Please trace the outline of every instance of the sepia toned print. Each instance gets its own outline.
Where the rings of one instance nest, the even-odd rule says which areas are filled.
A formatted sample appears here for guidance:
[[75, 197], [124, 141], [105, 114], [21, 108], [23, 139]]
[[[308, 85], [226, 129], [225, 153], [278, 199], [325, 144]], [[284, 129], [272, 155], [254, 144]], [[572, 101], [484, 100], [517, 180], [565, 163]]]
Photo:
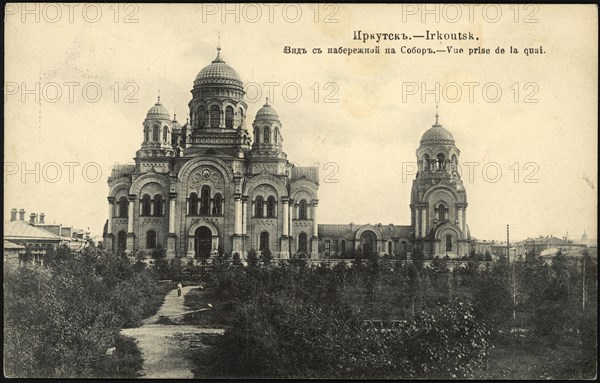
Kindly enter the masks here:
[[6, 377], [77, 378], [594, 379], [597, 371], [597, 10], [593, 5], [485, 4], [185, 4], [15, 3], [5, 5], [4, 316], [4, 373]]

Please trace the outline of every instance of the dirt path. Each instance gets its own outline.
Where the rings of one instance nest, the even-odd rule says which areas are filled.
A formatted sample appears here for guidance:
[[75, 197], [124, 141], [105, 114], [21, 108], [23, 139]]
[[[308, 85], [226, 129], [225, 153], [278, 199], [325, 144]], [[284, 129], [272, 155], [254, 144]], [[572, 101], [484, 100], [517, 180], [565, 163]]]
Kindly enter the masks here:
[[[183, 304], [185, 295], [192, 289], [199, 286], [188, 286], [183, 288], [182, 296], [178, 298], [176, 290], [169, 292], [157, 314], [144, 320], [142, 327], [121, 330], [121, 334], [136, 339], [144, 360], [143, 370], [144, 378], [193, 378], [192, 366], [186, 356], [192, 345], [198, 348], [197, 334], [222, 334], [224, 329], [205, 328], [189, 325], [172, 325], [154, 324], [161, 315], [167, 316], [189, 311]], [[182, 316], [170, 318], [176, 322], [181, 320]]]

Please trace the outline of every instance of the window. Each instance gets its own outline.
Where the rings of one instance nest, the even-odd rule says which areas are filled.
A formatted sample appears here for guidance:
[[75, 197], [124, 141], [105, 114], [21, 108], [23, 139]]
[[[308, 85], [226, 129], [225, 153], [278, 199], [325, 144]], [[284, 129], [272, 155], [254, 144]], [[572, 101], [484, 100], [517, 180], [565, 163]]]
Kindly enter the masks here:
[[153, 126], [153, 141], [159, 141], [159, 127], [157, 126]]
[[201, 128], [207, 127], [206, 126], [206, 110], [204, 106], [200, 106], [200, 107], [198, 110], [196, 118], [197, 126]]
[[151, 199], [149, 195], [144, 195], [142, 199], [142, 208], [141, 215], [144, 216], [150, 216], [151, 212]]
[[168, 131], [167, 127], [163, 127], [163, 142], [167, 143]]
[[301, 200], [299, 203], [299, 214], [298, 219], [302, 220], [306, 220], [307, 218], [307, 204], [305, 200]]
[[274, 138], [274, 143], [277, 144], [278, 142], [279, 131], [277, 127], [276, 126], [274, 133], [274, 135], [273, 140]]
[[255, 127], [254, 132], [254, 138], [256, 143], [258, 144], [259, 142], [259, 137], [260, 139], [259, 132], [259, 128], [257, 127]]
[[198, 197], [196, 193], [191, 193], [189, 197], [188, 212], [189, 215], [197, 215], [198, 211]]
[[157, 245], [156, 232], [152, 230], [149, 230], [146, 235], [146, 248], [151, 249], [157, 248], [156, 247]]
[[263, 130], [263, 142], [267, 144], [271, 143], [270, 142], [270, 128], [267, 126], [265, 126]]
[[148, 142], [149, 140], [149, 127], [145, 127], [145, 142]]
[[164, 212], [163, 211], [163, 199], [161, 195], [156, 195], [154, 198], [154, 215], [157, 216], [163, 216]]
[[406, 241], [402, 241], [401, 244], [401, 251], [404, 253], [406, 253], [407, 249], [407, 243]]
[[440, 204], [438, 208], [439, 220], [442, 221], [446, 220], [448, 218], [447, 215], [448, 211], [444, 204]]
[[123, 230], [122, 230], [118, 232], [117, 237], [117, 251], [120, 252], [126, 250], [127, 237], [127, 233]]
[[445, 158], [444, 154], [441, 153], [437, 155], [437, 166], [439, 170], [443, 170], [445, 167]]
[[388, 254], [391, 255], [392, 255], [393, 251], [393, 248], [392, 243], [390, 240], [388, 243]]
[[128, 217], [128, 202], [127, 197], [123, 196], [118, 201], [118, 211], [117, 216], [120, 217]]
[[425, 154], [423, 157], [423, 169], [426, 170], [430, 170], [430, 160], [429, 155]]
[[307, 237], [306, 233], [300, 233], [298, 237], [298, 251], [301, 252], [307, 252]]
[[265, 231], [260, 234], [260, 238], [259, 249], [261, 250], [265, 250], [269, 248], [269, 233]]
[[220, 110], [218, 106], [215, 105], [211, 107], [210, 112], [210, 123], [212, 128], [218, 128], [220, 125]]
[[216, 194], [214, 198], [213, 215], [222, 215], [222, 197], [220, 194]]
[[272, 196], [270, 196], [267, 200], [267, 217], [275, 217], [276, 215], [276, 202], [274, 197]]
[[341, 253], [345, 253], [346, 249], [346, 244], [345, 240], [342, 240], [340, 243], [340, 251]]
[[226, 108], [225, 117], [225, 122], [226, 128], [233, 128], [233, 109], [231, 106], [227, 106]]
[[326, 240], [324, 246], [324, 251], [325, 255], [330, 255], [330, 241], [328, 240]]
[[203, 215], [209, 215], [210, 211], [209, 209], [210, 207], [210, 187], [206, 186], [202, 188], [201, 193], [201, 199], [200, 214]]
[[451, 235], [447, 235], [446, 238], [446, 251], [452, 251], [452, 237]]
[[263, 208], [264, 202], [262, 197], [261, 196], [257, 196], [255, 200], [255, 217], [261, 218], [262, 216], [263, 218]]

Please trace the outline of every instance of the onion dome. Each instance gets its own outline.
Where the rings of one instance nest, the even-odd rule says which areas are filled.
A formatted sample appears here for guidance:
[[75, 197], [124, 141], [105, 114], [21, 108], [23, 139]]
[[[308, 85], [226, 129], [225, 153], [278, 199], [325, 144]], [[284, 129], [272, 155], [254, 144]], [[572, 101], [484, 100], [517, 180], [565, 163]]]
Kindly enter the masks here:
[[170, 119], [170, 114], [166, 108], [160, 103], [160, 96], [158, 96], [158, 100], [156, 104], [152, 107], [149, 110], [147, 114], [147, 118], [155, 118], [166, 119]]
[[212, 63], [202, 69], [198, 74], [194, 82], [194, 86], [203, 85], [231, 85], [243, 89], [243, 83], [237, 71], [231, 67], [221, 58], [220, 53], [221, 47], [217, 48], [218, 53], [216, 58], [212, 62]]
[[278, 121], [279, 117], [277, 113], [273, 107], [268, 103], [268, 98], [267, 98], [265, 103], [261, 109], [257, 112], [256, 116], [256, 120], [271, 120]]
[[424, 133], [420, 141], [421, 145], [434, 144], [443, 144], [454, 145], [455, 143], [454, 138], [450, 132], [441, 125], [438, 121], [439, 115], [436, 110], [436, 120], [434, 125]]

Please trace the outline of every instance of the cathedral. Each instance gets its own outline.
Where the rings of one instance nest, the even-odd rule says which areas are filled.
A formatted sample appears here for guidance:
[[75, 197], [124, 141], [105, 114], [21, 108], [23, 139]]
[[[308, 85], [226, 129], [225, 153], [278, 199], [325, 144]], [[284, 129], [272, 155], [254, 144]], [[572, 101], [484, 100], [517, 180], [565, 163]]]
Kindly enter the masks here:
[[131, 255], [148, 254], [159, 247], [165, 249], [167, 257], [188, 257], [207, 258], [221, 251], [244, 257], [247, 251], [269, 249], [275, 257], [288, 258], [290, 254], [303, 253], [316, 258], [318, 251], [317, 225], [318, 195], [318, 168], [292, 166], [283, 150], [284, 127], [276, 111], [267, 101], [254, 117], [250, 128], [247, 122], [247, 105], [244, 101], [244, 85], [237, 72], [224, 61], [218, 48], [217, 57], [199, 72], [193, 83], [188, 122], [182, 126], [158, 100], [148, 111], [142, 126], [143, 141], [134, 159], [136, 165], [119, 165], [114, 168], [109, 178], [108, 214], [105, 247]]
[[193, 83], [188, 120], [182, 126], [158, 100], [148, 111], [140, 132], [143, 140], [132, 165], [116, 165], [109, 178], [108, 217], [104, 232], [104, 248], [134, 256], [149, 255], [157, 249], [165, 249], [167, 257], [209, 258], [221, 251], [245, 257], [249, 250], [261, 251], [269, 249], [276, 258], [287, 258], [300, 252], [313, 259], [322, 256], [336, 258], [356, 250], [364, 254], [391, 255], [429, 259], [436, 255], [454, 258], [470, 253], [470, 237], [466, 219], [466, 193], [458, 171], [459, 152], [451, 133], [439, 124], [437, 112], [435, 124], [424, 133], [416, 153], [418, 169], [412, 188], [410, 225], [318, 225], [318, 167], [298, 167], [289, 162], [283, 148], [284, 127], [278, 115], [268, 101], [257, 111], [249, 130], [246, 119], [248, 113], [243, 83], [237, 72], [225, 62], [218, 47], [216, 58], [199, 72]]

